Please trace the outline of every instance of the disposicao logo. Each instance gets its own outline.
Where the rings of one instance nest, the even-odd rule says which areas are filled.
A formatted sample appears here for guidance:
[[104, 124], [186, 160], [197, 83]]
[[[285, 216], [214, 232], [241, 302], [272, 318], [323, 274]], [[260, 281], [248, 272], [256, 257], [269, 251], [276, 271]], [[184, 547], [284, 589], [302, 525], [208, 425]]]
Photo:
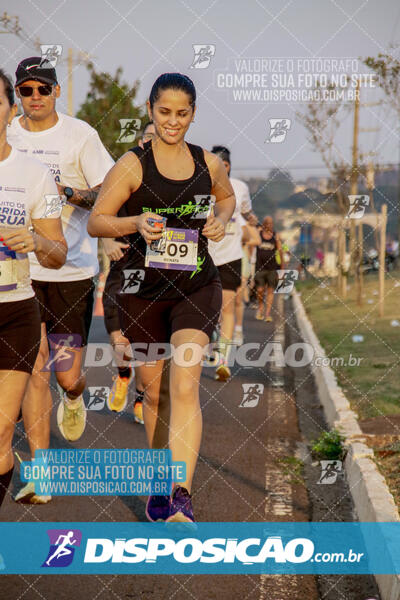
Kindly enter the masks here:
[[104, 563], [110, 561], [114, 563], [156, 563], [158, 559], [168, 557], [173, 558], [176, 562], [185, 564], [198, 562], [203, 563], [233, 563], [237, 561], [246, 564], [264, 563], [268, 558], [272, 559], [277, 563], [302, 563], [310, 560], [314, 551], [314, 545], [312, 541], [306, 538], [296, 538], [291, 540], [284, 545], [280, 536], [270, 536], [264, 541], [259, 538], [248, 538], [240, 541], [232, 538], [210, 538], [203, 541], [195, 538], [185, 538], [178, 541], [170, 538], [118, 538], [114, 540], [106, 538], [91, 538], [87, 540], [84, 563]]
[[47, 530], [50, 542], [50, 546], [48, 554], [42, 566], [43, 567], [66, 567], [71, 564], [74, 556], [75, 548], [80, 546], [82, 538], [82, 534], [80, 530], [56, 529]]

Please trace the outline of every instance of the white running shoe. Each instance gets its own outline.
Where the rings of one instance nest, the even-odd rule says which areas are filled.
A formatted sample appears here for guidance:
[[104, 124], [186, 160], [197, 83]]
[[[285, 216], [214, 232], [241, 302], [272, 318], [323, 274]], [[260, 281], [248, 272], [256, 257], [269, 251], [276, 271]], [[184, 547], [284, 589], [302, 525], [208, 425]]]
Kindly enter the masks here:
[[29, 504], [45, 504], [51, 501], [52, 497], [50, 496], [39, 495], [35, 493], [35, 487], [33, 481], [29, 481], [16, 495], [13, 500], [18, 503]]
[[235, 330], [232, 342], [233, 345], [239, 346], [243, 344], [244, 343], [243, 332], [242, 330]]

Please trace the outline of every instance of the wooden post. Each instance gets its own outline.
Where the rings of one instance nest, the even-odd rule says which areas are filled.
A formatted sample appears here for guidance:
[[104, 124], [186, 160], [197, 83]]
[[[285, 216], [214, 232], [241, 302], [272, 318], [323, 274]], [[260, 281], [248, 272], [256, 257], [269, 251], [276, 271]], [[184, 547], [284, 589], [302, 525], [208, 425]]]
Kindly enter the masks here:
[[341, 294], [342, 290], [342, 237], [341, 232], [340, 225], [338, 225], [338, 233], [336, 242], [337, 256], [337, 260], [338, 278], [337, 282], [338, 286], [338, 293]]
[[383, 204], [381, 209], [380, 230], [380, 237], [379, 260], [379, 315], [380, 317], [384, 316], [384, 298], [385, 276], [385, 266], [386, 244], [386, 236], [387, 214], [387, 205]]
[[[358, 177], [359, 173], [358, 160], [358, 146], [359, 124], [360, 91], [360, 79], [358, 79], [356, 87], [354, 107], [353, 135], [352, 158], [352, 167], [350, 179], [350, 195], [358, 195]], [[356, 263], [356, 224], [353, 218], [350, 221], [349, 242], [350, 262], [349, 271], [349, 275], [357, 275]]]
[[358, 265], [358, 286], [357, 293], [358, 291], [357, 303], [360, 308], [363, 304], [363, 288], [364, 290], [363, 282], [364, 278], [363, 277], [363, 224], [361, 219], [359, 223], [358, 238], [359, 264]]
[[341, 283], [341, 287], [340, 292], [344, 300], [347, 296], [347, 275], [344, 271], [345, 262], [346, 246], [346, 233], [343, 221], [340, 226], [339, 233], [339, 244], [340, 242], [339, 251], [339, 266], [341, 270], [341, 277], [340, 281]]

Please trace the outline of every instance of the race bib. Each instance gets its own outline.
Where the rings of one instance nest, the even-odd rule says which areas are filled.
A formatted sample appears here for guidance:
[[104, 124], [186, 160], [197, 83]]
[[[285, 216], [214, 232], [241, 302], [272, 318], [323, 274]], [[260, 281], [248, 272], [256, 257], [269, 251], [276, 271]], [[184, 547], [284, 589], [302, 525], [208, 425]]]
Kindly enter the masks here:
[[227, 224], [225, 230], [225, 235], [235, 235], [237, 232], [237, 222], [235, 218], [231, 218], [229, 222]]
[[162, 237], [157, 242], [157, 250], [147, 245], [145, 261], [145, 266], [148, 267], [168, 269], [185, 270], [192, 271], [197, 268], [198, 238], [198, 230], [184, 229], [166, 228], [163, 233]]
[[0, 247], [0, 292], [7, 292], [13, 290], [17, 288], [17, 280], [16, 259], [16, 255], [14, 251], [10, 251]]

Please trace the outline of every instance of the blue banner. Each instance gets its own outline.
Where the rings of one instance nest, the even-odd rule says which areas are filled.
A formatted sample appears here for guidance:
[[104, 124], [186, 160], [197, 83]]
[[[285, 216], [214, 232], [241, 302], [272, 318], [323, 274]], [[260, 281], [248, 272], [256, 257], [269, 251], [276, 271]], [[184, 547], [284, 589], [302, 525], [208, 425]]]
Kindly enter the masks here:
[[0, 567], [3, 574], [249, 574], [357, 574], [400, 573], [400, 523], [199, 523], [195, 524], [161, 523], [56, 523], [26, 523], [0, 523]]
[[171, 495], [173, 484], [186, 480], [186, 466], [184, 462], [173, 462], [171, 450], [135, 449], [52, 449], [50, 450], [36, 450], [34, 460], [22, 462], [20, 468], [21, 481], [34, 483], [36, 493], [41, 495], [64, 496], [82, 496], [109, 495], [113, 496], [132, 495]]

